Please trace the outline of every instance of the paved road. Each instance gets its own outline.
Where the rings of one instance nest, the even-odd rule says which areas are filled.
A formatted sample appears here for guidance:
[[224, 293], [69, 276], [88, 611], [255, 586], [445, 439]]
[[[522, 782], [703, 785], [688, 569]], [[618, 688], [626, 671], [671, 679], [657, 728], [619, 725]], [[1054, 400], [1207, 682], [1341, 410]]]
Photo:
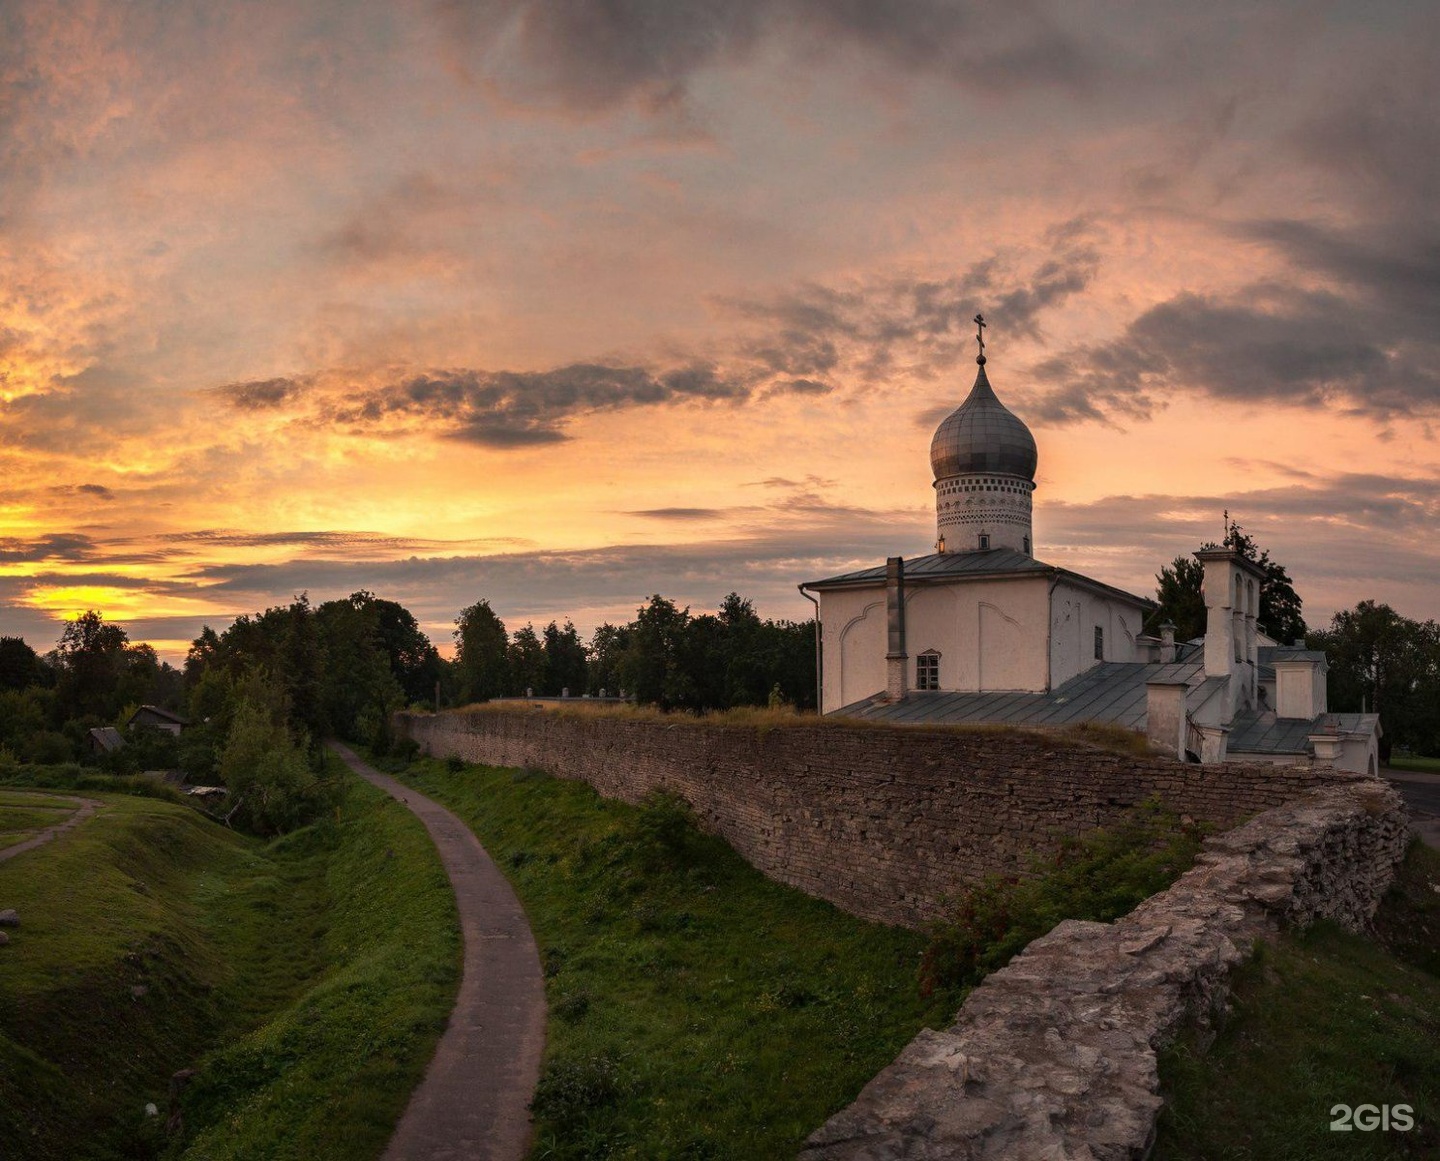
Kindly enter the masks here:
[[456, 1005], [422, 1083], [416, 1089], [384, 1155], [384, 1161], [520, 1161], [529, 1150], [531, 1127], [527, 1108], [539, 1075], [546, 1015], [542, 970], [536, 946], [523, 910], [512, 889], [468, 827], [446, 808], [368, 766], [344, 745], [331, 742], [332, 748], [355, 772], [405, 804], [424, 823], [437, 847], [454, 889], [464, 937], [464, 970]]
[[1413, 828], [1427, 844], [1440, 849], [1440, 775], [1417, 772], [1386, 769], [1381, 772], [1389, 779], [1405, 800], [1411, 812]]

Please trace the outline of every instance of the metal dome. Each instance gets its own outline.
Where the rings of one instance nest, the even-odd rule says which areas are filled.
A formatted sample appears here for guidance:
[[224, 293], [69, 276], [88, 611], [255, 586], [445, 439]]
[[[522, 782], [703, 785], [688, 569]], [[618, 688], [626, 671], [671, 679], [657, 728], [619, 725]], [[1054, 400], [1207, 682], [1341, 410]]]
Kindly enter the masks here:
[[983, 355], [977, 360], [979, 368], [974, 387], [961, 406], [942, 421], [933, 437], [930, 456], [934, 475], [937, 480], [964, 474], [995, 473], [1022, 477], [1033, 482], [1037, 464], [1036, 444], [1028, 427], [999, 401], [987, 380]]

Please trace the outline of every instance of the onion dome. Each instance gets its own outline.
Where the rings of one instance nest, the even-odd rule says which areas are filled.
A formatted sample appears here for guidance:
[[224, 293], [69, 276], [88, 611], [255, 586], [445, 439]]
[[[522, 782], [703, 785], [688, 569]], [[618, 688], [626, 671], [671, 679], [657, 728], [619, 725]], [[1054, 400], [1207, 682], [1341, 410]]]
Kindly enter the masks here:
[[1028, 427], [999, 401], [988, 381], [985, 369], [985, 355], [977, 357], [979, 370], [972, 390], [961, 406], [942, 421], [933, 437], [930, 456], [933, 473], [937, 480], [961, 475], [991, 473], [1023, 477], [1033, 483], [1037, 464], [1037, 451], [1035, 441]]

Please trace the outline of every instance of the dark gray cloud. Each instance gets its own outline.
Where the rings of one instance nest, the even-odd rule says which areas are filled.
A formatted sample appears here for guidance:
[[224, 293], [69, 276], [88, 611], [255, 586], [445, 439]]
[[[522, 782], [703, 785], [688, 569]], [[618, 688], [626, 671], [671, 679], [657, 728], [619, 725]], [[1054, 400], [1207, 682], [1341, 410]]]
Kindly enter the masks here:
[[1237, 232], [1272, 244], [1299, 270], [1330, 283], [1326, 290], [1273, 281], [1257, 282], [1226, 295], [1182, 293], [1143, 312], [1112, 342], [1072, 348], [1038, 364], [1033, 373], [1043, 383], [1053, 385], [1029, 413], [1050, 424], [1089, 419], [1146, 418], [1184, 391], [1224, 400], [1331, 407], [1384, 420], [1397, 416], [1434, 414], [1440, 407], [1440, 244], [1400, 251], [1392, 237], [1359, 236], [1295, 221], [1269, 221], [1238, 226]]
[[728, 509], [706, 508], [669, 507], [663, 508], [627, 511], [625, 514], [669, 521], [690, 521], [716, 519], [726, 515]]
[[836, 487], [838, 482], [834, 479], [810, 474], [799, 480], [784, 477], [774, 476], [758, 481], [749, 482], [741, 486], [750, 487], [763, 487], [769, 489], [799, 489], [811, 491]]
[[308, 381], [303, 378], [273, 378], [269, 379], [230, 384], [220, 389], [226, 396], [231, 405], [241, 410], [257, 411], [277, 408], [300, 397], [307, 389]]
[[[1034, 414], [1047, 421], [1145, 418], [1182, 391], [1223, 399], [1331, 407], [1383, 421], [1404, 416], [1430, 416], [1440, 409], [1440, 121], [1434, 114], [1440, 103], [1440, 27], [1422, 6], [1382, 5], [1375, 10], [1374, 37], [1348, 38], [1329, 45], [1324, 86], [1298, 85], [1275, 96], [1270, 113], [1281, 124], [1270, 139], [1271, 167], [1277, 162], [1324, 194], [1297, 215], [1213, 223], [1224, 238], [1279, 259], [1280, 271], [1218, 294], [1181, 293], [1140, 313], [1113, 342], [1075, 347], [1038, 366], [1039, 379], [1053, 386]], [[1224, 137], [1235, 111], [1223, 103]]]
[[0, 564], [34, 563], [44, 561], [67, 560], [77, 561], [93, 559], [97, 548], [96, 542], [90, 536], [68, 533], [54, 533], [32, 538], [0, 537]]
[[1337, 193], [1346, 193], [1366, 218], [1402, 224], [1423, 224], [1432, 230], [1440, 213], [1440, 121], [1433, 115], [1440, 104], [1440, 71], [1434, 67], [1440, 56], [1440, 29], [1429, 6], [1420, 3], [1408, 12], [1396, 4], [1376, 13], [1382, 25], [1392, 23], [1391, 35], [1348, 39], [1342, 44], [1343, 66], [1327, 72], [1325, 83], [1284, 138], [1301, 162], [1322, 170]]
[[759, 328], [758, 336], [737, 340], [744, 356], [781, 375], [853, 377], [868, 381], [882, 379], [901, 369], [920, 376], [947, 373], [974, 354], [975, 313], [984, 313], [988, 324], [987, 343], [993, 336], [1040, 338], [1042, 314], [1085, 289], [1097, 271], [1098, 257], [1088, 240], [1088, 224], [1074, 221], [1053, 234], [1054, 253], [1029, 272], [1016, 271], [1008, 257], [989, 257], [948, 278], [877, 278], [843, 287], [809, 284], [766, 299], [717, 298], [718, 305]]
[[877, 278], [840, 287], [811, 283], [765, 299], [714, 298], [713, 302], [737, 323], [719, 357], [692, 355], [666, 367], [579, 362], [542, 371], [439, 370], [371, 379], [334, 372], [234, 383], [214, 389], [233, 409], [282, 412], [303, 424], [406, 435], [413, 420], [431, 433], [501, 449], [564, 441], [570, 420], [595, 412], [696, 401], [738, 404], [779, 395], [817, 396], [832, 393], [843, 383], [873, 383], [901, 373], [922, 378], [945, 374], [974, 354], [974, 314], [983, 309], [993, 335], [1039, 337], [1042, 314], [1085, 289], [1095, 274], [1099, 259], [1087, 241], [1088, 224], [1069, 223], [1055, 234], [1054, 252], [1033, 269], [1020, 272], [1008, 256], [990, 257], [949, 278]]
[[624, 0], [614, 3], [549, 3], [544, 0], [446, 0], [440, 5], [455, 60], [515, 99], [593, 113], [633, 101], [653, 108], [671, 106], [683, 99], [692, 76], [706, 68], [743, 63], [761, 43], [788, 46], [795, 58], [822, 64], [838, 54], [858, 51], [890, 70], [943, 76], [960, 87], [991, 93], [1038, 85], [1082, 89], [1096, 72], [1097, 53], [1070, 30], [1075, 22], [1057, 20], [1041, 2], [1018, 5], [991, 0], [960, 4], [947, 0], [909, 0], [902, 4], [880, 4], [865, 0]]
[[[762, 379], [753, 369], [730, 373], [715, 364], [698, 360], [663, 369], [580, 362], [545, 371], [523, 372], [462, 369], [425, 372], [339, 392], [321, 388], [315, 376], [228, 385], [215, 389], [232, 406], [241, 410], [286, 410], [317, 424], [351, 429], [382, 430], [405, 419], [419, 420], [435, 433], [496, 448], [507, 448], [566, 440], [563, 424], [578, 415], [621, 408], [698, 400], [740, 402], [752, 397]], [[770, 390], [787, 390], [787, 384], [773, 383]], [[789, 389], [811, 391], [809, 385]]]
[[108, 487], [96, 484], [87, 483], [78, 485], [58, 485], [50, 487], [48, 491], [53, 494], [67, 496], [91, 497], [105, 501], [110, 501], [115, 498], [114, 493]]

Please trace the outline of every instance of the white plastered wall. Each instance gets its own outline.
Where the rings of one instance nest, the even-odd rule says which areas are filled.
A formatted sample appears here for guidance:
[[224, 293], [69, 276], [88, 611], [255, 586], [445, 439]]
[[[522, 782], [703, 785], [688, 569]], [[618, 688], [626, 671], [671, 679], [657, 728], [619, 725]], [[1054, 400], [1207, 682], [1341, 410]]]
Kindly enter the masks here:
[[[1016, 578], [934, 584], [906, 583], [907, 686], [914, 689], [916, 656], [929, 649], [939, 653], [940, 689], [966, 691], [1045, 691], [1048, 580], [1041, 578]], [[887, 645], [885, 588], [880, 586], [820, 592], [823, 654], [824, 712], [829, 712], [885, 690]]]
[[1055, 688], [1096, 664], [1098, 660], [1094, 655], [1094, 628], [1102, 627], [1104, 639], [1104, 660], [1132, 662], [1144, 659], [1137, 653], [1136, 638], [1140, 633], [1143, 616], [1142, 610], [1134, 604], [1061, 580], [1056, 585], [1051, 599], [1050, 618], [1051, 639], [1050, 658], [1050, 688]]
[[914, 658], [928, 649], [939, 652], [940, 689], [962, 691], [1044, 691], [1045, 682], [1046, 597], [1049, 583], [1043, 578], [1013, 578], [908, 587], [907, 591], [906, 622], [911, 687], [914, 683]]

